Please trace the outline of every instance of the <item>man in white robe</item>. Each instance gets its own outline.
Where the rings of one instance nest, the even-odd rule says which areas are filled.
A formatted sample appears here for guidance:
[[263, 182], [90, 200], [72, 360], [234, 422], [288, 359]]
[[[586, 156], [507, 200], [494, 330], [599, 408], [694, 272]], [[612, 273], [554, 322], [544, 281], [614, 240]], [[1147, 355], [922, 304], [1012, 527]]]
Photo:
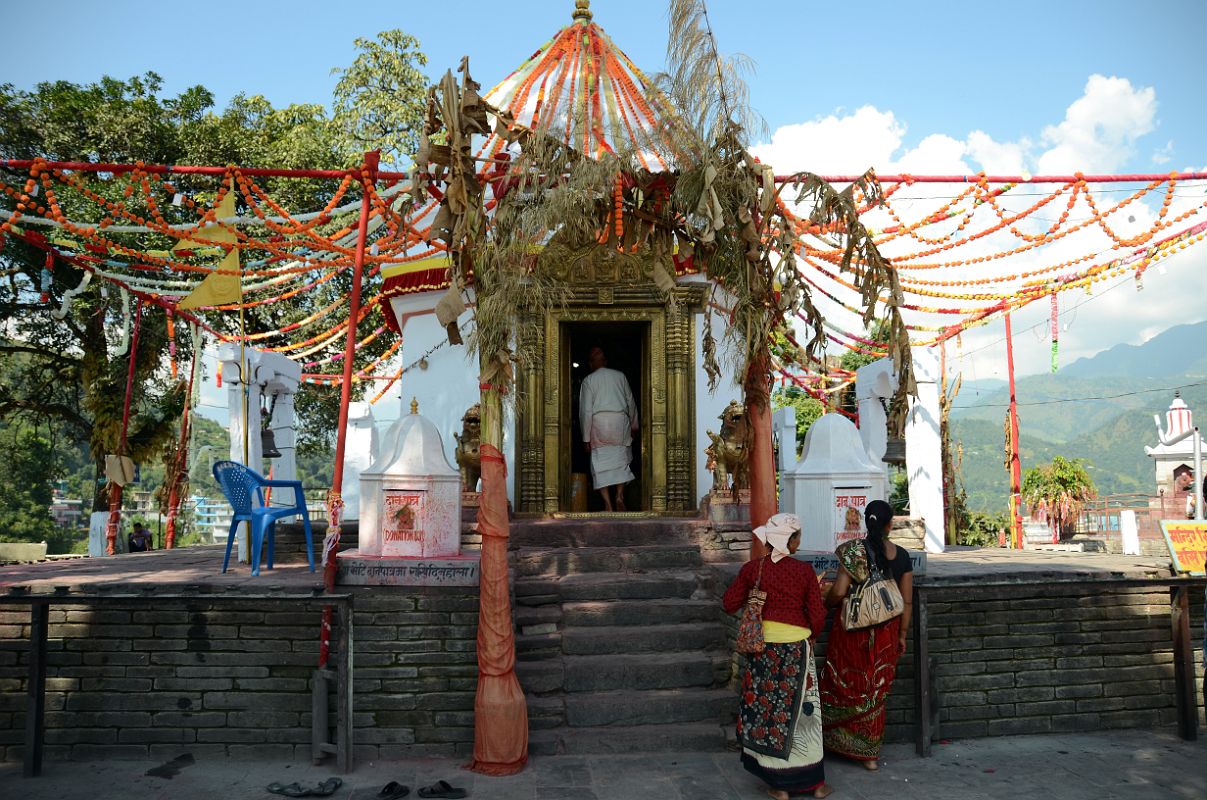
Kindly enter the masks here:
[[[584, 445], [590, 454], [593, 485], [602, 495], [606, 511], [625, 511], [624, 486], [635, 478], [630, 467], [632, 457], [632, 438], [638, 427], [638, 412], [629, 383], [622, 372], [606, 367], [607, 359], [601, 347], [593, 347], [588, 360], [592, 371], [583, 381], [580, 391], [579, 413]], [[613, 505], [613, 485], [615, 500]]]

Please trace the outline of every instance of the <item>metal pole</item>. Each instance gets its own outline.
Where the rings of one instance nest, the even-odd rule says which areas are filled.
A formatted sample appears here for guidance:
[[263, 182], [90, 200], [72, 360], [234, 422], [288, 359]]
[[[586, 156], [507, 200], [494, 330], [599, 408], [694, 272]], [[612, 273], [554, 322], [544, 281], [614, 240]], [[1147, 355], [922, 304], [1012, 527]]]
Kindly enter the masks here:
[[1021, 466], [1019, 450], [1019, 426], [1017, 408], [1014, 361], [1013, 356], [1011, 315], [1008, 310], [1004, 315], [1005, 321], [1008, 376], [1009, 384], [1009, 409], [1011, 440], [1010, 465], [1011, 481], [1011, 495], [1010, 502], [1011, 522], [1014, 546], [1022, 549], [1021, 482]]
[[1192, 488], [1195, 499], [1195, 519], [1200, 521], [1204, 520], [1204, 480], [1202, 458], [1202, 447], [1200, 429], [1196, 426], [1192, 431], [1194, 460], [1194, 482]]
[[[380, 151], [365, 152], [361, 175], [363, 192], [349, 303], [348, 329], [345, 346], [332, 485], [328, 506], [328, 528], [324, 543], [324, 584], [328, 592], [333, 591], [336, 577], [336, 554], [340, 534], [341, 498], [344, 460], [357, 331], [357, 320], [360, 314], [362, 281], [368, 222], [371, 211], [371, 187], [375, 181], [380, 157]], [[329, 657], [332, 607], [324, 607], [321, 632], [319, 668], [326, 668]]]

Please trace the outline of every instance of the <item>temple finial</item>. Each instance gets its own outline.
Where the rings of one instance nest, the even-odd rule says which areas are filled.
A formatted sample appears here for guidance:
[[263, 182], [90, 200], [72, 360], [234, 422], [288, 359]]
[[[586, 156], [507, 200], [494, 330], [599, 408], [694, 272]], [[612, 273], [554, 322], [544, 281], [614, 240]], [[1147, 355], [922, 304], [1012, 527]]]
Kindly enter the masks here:
[[589, 24], [593, 16], [589, 7], [590, 3], [589, 0], [576, 0], [576, 7], [571, 17], [576, 21], [581, 20]]
[[419, 406], [417, 398], [413, 397], [411, 404], [411, 414], [416, 415], [419, 413]]

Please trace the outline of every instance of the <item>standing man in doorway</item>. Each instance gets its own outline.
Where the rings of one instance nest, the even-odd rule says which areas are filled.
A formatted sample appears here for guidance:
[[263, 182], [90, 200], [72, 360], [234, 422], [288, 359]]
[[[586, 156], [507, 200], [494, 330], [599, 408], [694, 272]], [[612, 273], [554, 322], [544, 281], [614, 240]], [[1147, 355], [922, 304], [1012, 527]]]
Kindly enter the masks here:
[[[629, 384], [623, 373], [607, 367], [607, 358], [602, 348], [597, 345], [590, 350], [589, 362], [592, 372], [581, 382], [579, 415], [584, 445], [591, 457], [591, 468], [594, 488], [600, 491], [606, 511], [625, 511], [624, 486], [635, 478], [630, 468], [632, 458], [632, 438], [638, 427], [637, 407]], [[611, 489], [615, 485], [615, 506]]]

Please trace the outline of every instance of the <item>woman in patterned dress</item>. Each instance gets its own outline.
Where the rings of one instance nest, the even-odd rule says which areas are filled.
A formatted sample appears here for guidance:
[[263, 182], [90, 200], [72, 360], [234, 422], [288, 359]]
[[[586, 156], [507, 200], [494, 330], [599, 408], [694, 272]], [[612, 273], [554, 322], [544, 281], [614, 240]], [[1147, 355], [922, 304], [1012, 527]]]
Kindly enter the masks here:
[[763, 628], [766, 650], [761, 654], [747, 656], [742, 678], [742, 691], [737, 733], [745, 769], [768, 783], [770, 796], [779, 800], [810, 794], [821, 799], [832, 792], [824, 777], [821, 710], [811, 641], [824, 624], [825, 610], [816, 574], [810, 565], [790, 557], [800, 543], [800, 521], [794, 514], [777, 514], [753, 532], [771, 551], [769, 555], [745, 564], [722, 598], [726, 613], [739, 612], [755, 584], [768, 595], [763, 609]]
[[885, 724], [885, 705], [895, 677], [898, 658], [904, 653], [912, 610], [912, 567], [909, 551], [888, 541], [893, 515], [891, 506], [883, 501], [874, 501], [864, 510], [868, 536], [841, 544], [836, 551], [839, 562], [838, 575], [825, 600], [828, 606], [840, 606], [853, 585], [868, 580], [872, 558], [882, 574], [896, 580], [905, 603], [902, 615], [863, 630], [844, 630], [840, 614], [836, 614], [827, 643], [826, 661], [820, 685], [825, 751], [861, 762], [870, 770], [876, 770]]

